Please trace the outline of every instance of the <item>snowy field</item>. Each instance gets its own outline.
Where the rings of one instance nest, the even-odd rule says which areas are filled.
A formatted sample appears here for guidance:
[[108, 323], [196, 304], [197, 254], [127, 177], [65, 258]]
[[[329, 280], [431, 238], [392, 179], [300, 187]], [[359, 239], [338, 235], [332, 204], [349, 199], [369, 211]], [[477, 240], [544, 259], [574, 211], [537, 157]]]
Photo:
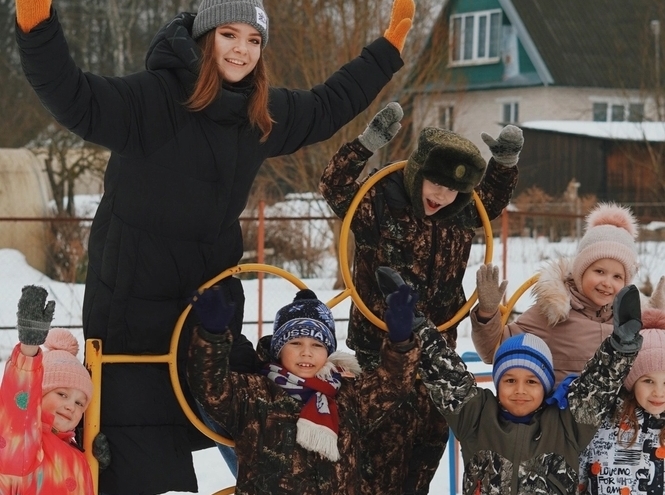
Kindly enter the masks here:
[[[21, 253], [8, 249], [0, 249], [0, 269], [2, 273], [0, 291], [4, 296], [0, 301], [0, 327], [14, 327], [16, 320], [16, 307], [22, 287], [27, 284], [37, 284], [45, 287], [57, 304], [53, 326], [80, 325], [83, 285], [54, 282], [27, 265]], [[573, 254], [576, 246], [575, 240], [551, 244], [546, 239], [513, 238], [508, 243], [507, 277], [509, 281], [507, 296], [512, 295], [524, 281], [536, 272], [544, 260]], [[194, 459], [199, 485], [199, 493], [210, 495], [221, 489], [234, 485], [234, 480], [215, 448], [194, 453]], [[639, 286], [648, 278], [655, 285], [661, 276], [665, 275], [665, 243], [639, 243], [641, 268], [634, 282]], [[276, 278], [267, 278], [262, 282], [265, 295], [263, 303], [263, 320], [270, 321], [278, 309], [292, 300], [297, 290], [290, 282]], [[450, 495], [449, 452], [445, 453], [429, 492], [434, 495]], [[484, 246], [474, 245], [464, 282], [465, 291], [468, 297], [475, 289], [475, 273], [485, 256]], [[247, 299], [245, 311], [245, 321], [257, 321], [258, 281], [252, 280], [243, 282]], [[332, 281], [328, 279], [302, 280], [307, 286], [315, 291], [321, 300], [330, 301], [339, 292], [330, 289]], [[0, 335], [0, 360], [5, 361], [17, 339], [15, 330], [1, 330]], [[459, 328], [458, 352], [474, 351], [470, 338], [468, 321], [463, 321]], [[347, 298], [332, 309], [336, 318], [347, 319], [350, 302]], [[533, 303], [531, 296], [528, 291], [517, 303], [515, 309], [521, 313]], [[337, 335], [341, 350], [345, 350], [346, 322], [338, 322]], [[502, 245], [496, 240], [493, 252], [493, 262], [502, 267]], [[244, 331], [252, 341], [256, 342], [258, 334], [256, 325], [247, 325]], [[470, 365], [470, 369], [478, 375], [490, 370], [488, 366], [475, 363]], [[82, 332], [76, 329], [74, 333], [81, 339], [81, 349], [83, 349]], [[271, 333], [271, 324], [264, 324], [264, 333]], [[173, 495], [185, 492], [168, 492]]]

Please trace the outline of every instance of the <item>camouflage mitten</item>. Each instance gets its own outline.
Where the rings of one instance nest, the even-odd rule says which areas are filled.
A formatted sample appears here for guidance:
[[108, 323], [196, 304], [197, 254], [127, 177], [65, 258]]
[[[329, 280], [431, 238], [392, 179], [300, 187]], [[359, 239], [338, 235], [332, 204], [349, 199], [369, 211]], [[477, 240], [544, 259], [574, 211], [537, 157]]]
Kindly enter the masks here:
[[48, 293], [44, 288], [33, 285], [23, 286], [21, 298], [18, 303], [17, 322], [18, 338], [21, 343], [27, 345], [40, 345], [44, 343], [46, 339], [54, 313], [55, 305], [55, 301], [50, 301], [46, 304]]
[[401, 128], [400, 120], [403, 116], [403, 111], [398, 102], [390, 102], [374, 116], [362, 134], [358, 136], [358, 139], [363, 146], [373, 153], [391, 141]]
[[638, 288], [634, 285], [630, 285], [621, 289], [614, 299], [613, 308], [613, 321], [614, 329], [611, 335], [610, 342], [614, 349], [624, 354], [632, 354], [636, 353], [640, 350], [643, 339], [639, 332], [642, 327], [640, 298]]
[[485, 132], [481, 133], [481, 137], [488, 146], [496, 162], [506, 167], [513, 167], [518, 163], [519, 155], [522, 149], [524, 141], [522, 130], [514, 125], [507, 125], [502, 130], [496, 140]]

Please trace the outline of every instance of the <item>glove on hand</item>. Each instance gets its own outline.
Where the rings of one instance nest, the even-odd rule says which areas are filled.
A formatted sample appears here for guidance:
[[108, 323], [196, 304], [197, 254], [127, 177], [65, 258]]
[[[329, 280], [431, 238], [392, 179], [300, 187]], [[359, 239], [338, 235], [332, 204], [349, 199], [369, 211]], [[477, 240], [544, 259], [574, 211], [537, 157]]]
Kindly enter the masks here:
[[364, 131], [358, 138], [361, 144], [366, 148], [373, 153], [390, 142], [401, 128], [400, 120], [403, 118], [403, 111], [398, 102], [390, 102], [374, 116]]
[[190, 301], [194, 311], [202, 325], [209, 333], [220, 334], [224, 333], [235, 312], [235, 302], [227, 302], [222, 291], [217, 287], [214, 286], [201, 292], [197, 290]]
[[384, 37], [401, 52], [402, 52], [407, 35], [412, 26], [412, 23], [415, 12], [415, 4], [414, 0], [394, 0], [391, 13], [390, 23], [388, 28], [384, 33]]
[[50, 301], [46, 303], [48, 292], [42, 287], [33, 285], [23, 286], [21, 297], [18, 302], [17, 321], [18, 338], [21, 343], [27, 345], [40, 345], [44, 343], [49, 331], [55, 308], [55, 301]]
[[415, 305], [418, 299], [418, 294], [406, 284], [401, 284], [397, 290], [388, 296], [386, 300], [388, 306], [384, 318], [389, 331], [389, 337], [392, 342], [403, 342], [409, 340], [411, 336], [413, 326]]
[[92, 451], [93, 455], [98, 462], [100, 470], [104, 470], [110, 465], [111, 461], [111, 453], [109, 444], [107, 438], [104, 434], [100, 432], [95, 437], [93, 441], [92, 447]]
[[507, 125], [502, 130], [496, 140], [485, 132], [481, 133], [481, 137], [488, 146], [496, 162], [506, 167], [512, 167], [517, 164], [524, 141], [522, 130], [514, 125]]
[[635, 285], [630, 285], [623, 288], [615, 297], [613, 305], [613, 321], [614, 329], [610, 341], [613, 347], [618, 351], [625, 354], [633, 354], [639, 351], [641, 347], [643, 338], [638, 332], [642, 328], [640, 298], [639, 291]]
[[476, 274], [477, 290], [479, 310], [486, 314], [494, 314], [497, 310], [505, 292], [508, 281], [504, 279], [499, 285], [499, 267], [490, 264], [481, 265]]

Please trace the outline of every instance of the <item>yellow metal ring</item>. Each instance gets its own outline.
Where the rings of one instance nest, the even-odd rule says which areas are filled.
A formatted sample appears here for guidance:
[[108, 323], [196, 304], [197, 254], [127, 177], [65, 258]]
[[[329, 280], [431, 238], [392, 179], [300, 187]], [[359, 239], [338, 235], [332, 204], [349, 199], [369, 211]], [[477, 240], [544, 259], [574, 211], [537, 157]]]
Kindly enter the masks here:
[[[183, 393], [178, 375], [177, 360], [178, 343], [184, 323], [191, 309], [191, 303], [182, 312], [175, 326], [171, 341], [169, 355], [173, 357], [169, 362], [169, 371], [174, 392], [183, 411], [187, 417], [198, 430], [205, 435], [216, 442], [225, 445], [233, 447], [235, 443], [230, 439], [225, 437], [213, 431], [205, 425], [191, 409]], [[302, 281], [290, 273], [280, 268], [271, 265], [256, 263], [248, 263], [229, 268], [207, 282], [200, 287], [200, 289], [208, 288], [225, 278], [239, 273], [254, 272], [261, 272], [274, 274], [286, 279], [292, 283], [299, 289], [306, 289], [307, 287]]]
[[[356, 194], [344, 218], [341, 228], [339, 246], [339, 262], [343, 280], [347, 289], [343, 294], [349, 293], [354, 303], [365, 317], [378, 328], [387, 331], [385, 323], [379, 318], [365, 305], [357, 291], [353, 282], [349, 265], [346, 246], [347, 246], [351, 223], [356, 210], [365, 194], [380, 180], [389, 174], [404, 168], [408, 161], [404, 160], [382, 168], [366, 180]], [[486, 248], [484, 263], [488, 263], [492, 260], [493, 250], [493, 240], [491, 226], [487, 213], [477, 193], [473, 191], [473, 198], [484, 228]], [[440, 332], [446, 330], [463, 318], [477, 300], [477, 290], [474, 290], [473, 294], [451, 319], [437, 327]]]

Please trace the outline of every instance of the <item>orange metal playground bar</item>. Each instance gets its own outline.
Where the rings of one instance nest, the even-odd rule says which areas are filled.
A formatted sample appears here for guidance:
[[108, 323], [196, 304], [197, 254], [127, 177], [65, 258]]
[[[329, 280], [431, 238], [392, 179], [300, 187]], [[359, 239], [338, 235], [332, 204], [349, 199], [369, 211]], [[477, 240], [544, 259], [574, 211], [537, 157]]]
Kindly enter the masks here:
[[[99, 464], [92, 454], [92, 442], [100, 430], [102, 366], [120, 363], [167, 363], [174, 392], [185, 414], [195, 427], [216, 442], [230, 446], [234, 445], [233, 441], [212, 431], [196, 416], [185, 399], [180, 383], [177, 366], [177, 353], [178, 343], [184, 322], [191, 309], [189, 304], [182, 313], [175, 325], [170, 344], [169, 353], [161, 355], [103, 355], [102, 343], [101, 339], [87, 339], [85, 349], [85, 364], [91, 375], [93, 383], [93, 398], [84, 416], [83, 446], [92, 471], [94, 486], [94, 495], [98, 495]], [[381, 169], [370, 177], [359, 190], [351, 204], [342, 225], [340, 237], [339, 260], [346, 289], [326, 303], [331, 308], [350, 296], [361, 312], [374, 324], [383, 330], [387, 330], [385, 323], [370, 311], [359, 296], [353, 283], [349, 265], [346, 247], [349, 235], [351, 221], [362, 198], [373, 185], [388, 174], [401, 169], [406, 165], [406, 161], [401, 161]], [[257, 263], [247, 263], [227, 269], [200, 287], [207, 288], [227, 277], [243, 272], [254, 272], [269, 273], [280, 276], [291, 282], [299, 289], [307, 288], [306, 284], [290, 273], [278, 267]], [[492, 262], [493, 240], [490, 222], [485, 209], [475, 191], [473, 197], [483, 224], [486, 247], [484, 263]], [[505, 306], [500, 306], [503, 323], [507, 321], [510, 311], [518, 299], [538, 279], [536, 274], [525, 282], [513, 295]], [[448, 321], [438, 326], [439, 331], [444, 331], [462, 319], [477, 300], [477, 293], [475, 290], [464, 306]], [[216, 492], [212, 495], [225, 495], [234, 493], [236, 487], [232, 486]]]

